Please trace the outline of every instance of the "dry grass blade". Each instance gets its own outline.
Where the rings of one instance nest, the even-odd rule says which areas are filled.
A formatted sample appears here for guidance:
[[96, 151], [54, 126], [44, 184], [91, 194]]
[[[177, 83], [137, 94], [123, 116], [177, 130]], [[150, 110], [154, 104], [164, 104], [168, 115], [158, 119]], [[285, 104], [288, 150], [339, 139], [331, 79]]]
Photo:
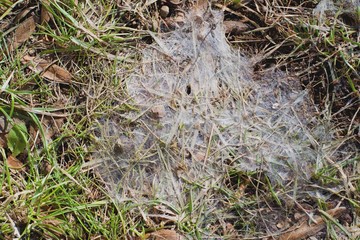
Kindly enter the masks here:
[[[21, 105], [17, 104], [15, 104], [14, 107], [15, 109], [23, 111], [40, 115], [55, 117], [64, 118], [68, 117], [71, 114], [63, 113], [57, 113], [58, 111], [62, 111], [66, 109], [62, 108], [60, 108], [54, 109], [54, 108], [46, 110], [41, 108], [34, 108]], [[11, 103], [8, 101], [4, 99], [0, 99], [0, 101], [6, 104], [10, 105]]]
[[[288, 232], [280, 236], [279, 240], [294, 240], [303, 239], [314, 235], [320, 231], [324, 228], [326, 223], [322, 216], [319, 216], [314, 217], [316, 223], [308, 224], [308, 219], [305, 220], [298, 225], [290, 228]], [[340, 216], [342, 213], [346, 211], [346, 207], [338, 207], [325, 212], [329, 215], [336, 218]]]
[[90, 46], [89, 44], [79, 40], [79, 39], [72, 37], [71, 36], [71, 41], [78, 45], [79, 46], [83, 47], [85, 49], [89, 50], [89, 51], [107, 58], [108, 59], [112, 61], [117, 60], [117, 61], [132, 62], [132, 60], [128, 59], [125, 57], [117, 56], [113, 54], [105, 52], [101, 49], [94, 47]]
[[34, 8], [35, 7], [28, 7], [24, 9], [18, 14], [17, 15], [13, 21], [14, 23], [18, 23], [30, 13]]

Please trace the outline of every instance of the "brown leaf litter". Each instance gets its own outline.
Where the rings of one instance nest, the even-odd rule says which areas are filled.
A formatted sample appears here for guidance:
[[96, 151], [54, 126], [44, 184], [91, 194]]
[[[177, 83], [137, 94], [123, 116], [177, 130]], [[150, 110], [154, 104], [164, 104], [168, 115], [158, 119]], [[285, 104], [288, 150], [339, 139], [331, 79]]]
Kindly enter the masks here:
[[[309, 220], [308, 218], [288, 229], [285, 233], [280, 236], [279, 240], [298, 240], [303, 239], [307, 237], [314, 236], [326, 226], [326, 222], [322, 216], [317, 216], [313, 217], [314, 220], [315, 221], [309, 224]], [[337, 218], [343, 213], [346, 211], [346, 207], [338, 207], [327, 211], [326, 213], [330, 216]]]
[[10, 52], [14, 50], [29, 39], [34, 32], [35, 32], [36, 26], [35, 18], [32, 16], [28, 18], [21, 23], [19, 25], [15, 31], [13, 37], [11, 38], [10, 39], [8, 43], [8, 48]]
[[71, 84], [72, 76], [70, 72], [60, 66], [48, 61], [41, 58], [36, 57], [32, 57], [28, 55], [27, 55], [22, 58], [22, 63], [24, 64], [28, 64], [28, 67], [33, 71], [43, 77], [49, 80], [52, 80], [58, 83], [67, 84]]
[[174, 230], [171, 230], [163, 229], [147, 234], [146, 233], [145, 239], [160, 240], [180, 240], [184, 239], [183, 237]]
[[7, 164], [9, 168], [14, 169], [15, 169], [19, 170], [24, 168], [24, 166], [22, 162], [15, 157], [11, 155], [9, 155], [7, 159]]
[[239, 21], [227, 20], [228, 21], [224, 21], [223, 26], [224, 24], [225, 32], [225, 33], [229, 34], [238, 35], [248, 30], [249, 30], [249, 26], [244, 23]]
[[46, 9], [45, 5], [49, 5], [49, 1], [47, 0], [43, 0], [42, 3], [41, 9], [40, 22], [42, 24], [49, 22], [52, 17], [51, 13]]
[[[40, 74], [41, 77], [60, 83], [66, 84], [70, 84], [72, 79], [71, 73], [65, 69], [55, 64], [46, 60], [25, 55], [22, 59], [22, 64], [27, 64], [30, 69], [36, 73]], [[19, 24], [18, 25], [15, 31], [8, 39], [7, 43], [8, 47], [7, 48], [10, 53], [16, 49], [29, 40], [33, 33], [35, 32], [37, 20], [35, 16], [30, 16]], [[51, 14], [47, 10], [44, 4], [48, 4], [48, 1], [44, 1], [41, 7], [41, 18], [40, 20], [42, 24], [49, 21], [51, 18]], [[16, 22], [20, 20], [27, 15], [33, 8], [26, 8], [17, 15], [13, 21]], [[0, 56], [1, 61], [2, 56]]]

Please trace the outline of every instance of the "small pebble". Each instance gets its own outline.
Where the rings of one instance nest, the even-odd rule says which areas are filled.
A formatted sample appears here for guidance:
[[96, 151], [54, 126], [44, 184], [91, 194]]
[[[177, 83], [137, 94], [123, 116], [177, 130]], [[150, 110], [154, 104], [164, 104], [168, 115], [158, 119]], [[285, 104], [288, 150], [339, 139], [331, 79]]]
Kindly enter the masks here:
[[151, 115], [151, 117], [155, 119], [159, 119], [165, 117], [166, 113], [165, 107], [162, 105], [155, 105], [157, 106], [153, 106], [150, 111]]
[[166, 18], [169, 14], [170, 9], [169, 8], [167, 5], [163, 5], [160, 9], [160, 12], [159, 13], [162, 18]]
[[168, 0], [168, 3], [175, 5], [179, 5], [181, 2], [181, 0]]

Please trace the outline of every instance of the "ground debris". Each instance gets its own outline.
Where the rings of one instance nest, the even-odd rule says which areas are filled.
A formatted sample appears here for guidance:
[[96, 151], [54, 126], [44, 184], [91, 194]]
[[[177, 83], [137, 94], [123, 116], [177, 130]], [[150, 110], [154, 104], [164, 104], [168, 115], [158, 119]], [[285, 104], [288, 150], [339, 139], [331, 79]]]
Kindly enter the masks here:
[[[304, 238], [313, 236], [320, 231], [326, 226], [326, 222], [323, 218], [327, 216], [317, 216], [313, 217], [314, 220], [315, 221], [309, 224], [309, 219], [306, 219], [300, 223], [288, 229], [284, 234], [280, 236], [279, 240], [293, 240], [304, 239]], [[326, 214], [334, 218], [338, 218], [340, 215], [346, 211], [346, 207], [339, 207], [326, 211]]]
[[7, 164], [9, 168], [16, 169], [22, 169], [24, 168], [24, 164], [19, 160], [15, 157], [11, 155], [9, 155], [7, 159]]
[[14, 34], [13, 39], [10, 40], [8, 46], [9, 44], [9, 51], [12, 51], [17, 48], [22, 44], [27, 41], [30, 37], [35, 31], [36, 25], [35, 18], [32, 16], [28, 18], [21, 23], [19, 25], [16, 29]]
[[148, 234], [146, 235], [146, 239], [159, 240], [166, 240], [164, 239], [171, 240], [180, 240], [184, 239], [181, 235], [176, 232], [177, 231], [164, 229], [163, 230], [159, 230]]
[[27, 66], [36, 73], [45, 78], [56, 82], [66, 84], [70, 84], [72, 79], [72, 76], [70, 72], [63, 68], [53, 63], [52, 63], [40, 58], [32, 57], [28, 55], [27, 55], [22, 58], [22, 62], [29, 65]]

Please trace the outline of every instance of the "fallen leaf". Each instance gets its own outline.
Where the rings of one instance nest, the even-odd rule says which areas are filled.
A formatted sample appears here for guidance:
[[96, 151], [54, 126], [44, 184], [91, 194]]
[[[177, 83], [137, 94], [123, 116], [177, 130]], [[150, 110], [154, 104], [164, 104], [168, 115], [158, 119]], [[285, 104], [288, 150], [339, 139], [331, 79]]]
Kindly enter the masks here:
[[36, 26], [35, 22], [35, 18], [32, 16], [28, 18], [21, 23], [19, 25], [15, 31], [14, 35], [11, 42], [9, 42], [9, 50], [12, 51], [17, 48], [23, 43], [28, 40], [33, 33], [34, 33]]
[[[315, 223], [308, 224], [308, 219], [306, 219], [299, 224], [288, 229], [285, 233], [280, 236], [279, 240], [297, 240], [306, 238], [314, 235], [320, 231], [326, 226], [326, 222], [324, 221], [323, 217], [319, 216], [314, 216]], [[344, 207], [338, 207], [340, 208], [335, 208], [327, 211], [326, 214], [335, 218], [340, 216], [347, 209]]]
[[22, 169], [24, 166], [22, 162], [15, 157], [11, 155], [9, 156], [8, 156], [7, 160], [7, 164], [9, 168], [16, 169]]
[[175, 231], [173, 230], [162, 229], [145, 235], [146, 239], [161, 240], [182, 240], [183, 238], [182, 236]]
[[50, 5], [49, 4], [48, 0], [44, 0], [40, 3], [42, 3], [41, 8], [40, 23], [43, 24], [49, 22], [50, 19], [52, 15], [49, 12], [46, 7], [46, 6]]
[[49, 62], [43, 59], [29, 56], [30, 55], [27, 55], [22, 58], [22, 63], [27, 64], [30, 69], [35, 72], [40, 74], [40, 76], [45, 78], [49, 80], [52, 80], [56, 82], [66, 84], [70, 84], [72, 79], [72, 76], [70, 72], [63, 68], [55, 64]]
[[248, 25], [239, 21], [224, 21], [223, 24], [225, 32], [225, 33], [229, 34], [238, 35], [249, 29]]

